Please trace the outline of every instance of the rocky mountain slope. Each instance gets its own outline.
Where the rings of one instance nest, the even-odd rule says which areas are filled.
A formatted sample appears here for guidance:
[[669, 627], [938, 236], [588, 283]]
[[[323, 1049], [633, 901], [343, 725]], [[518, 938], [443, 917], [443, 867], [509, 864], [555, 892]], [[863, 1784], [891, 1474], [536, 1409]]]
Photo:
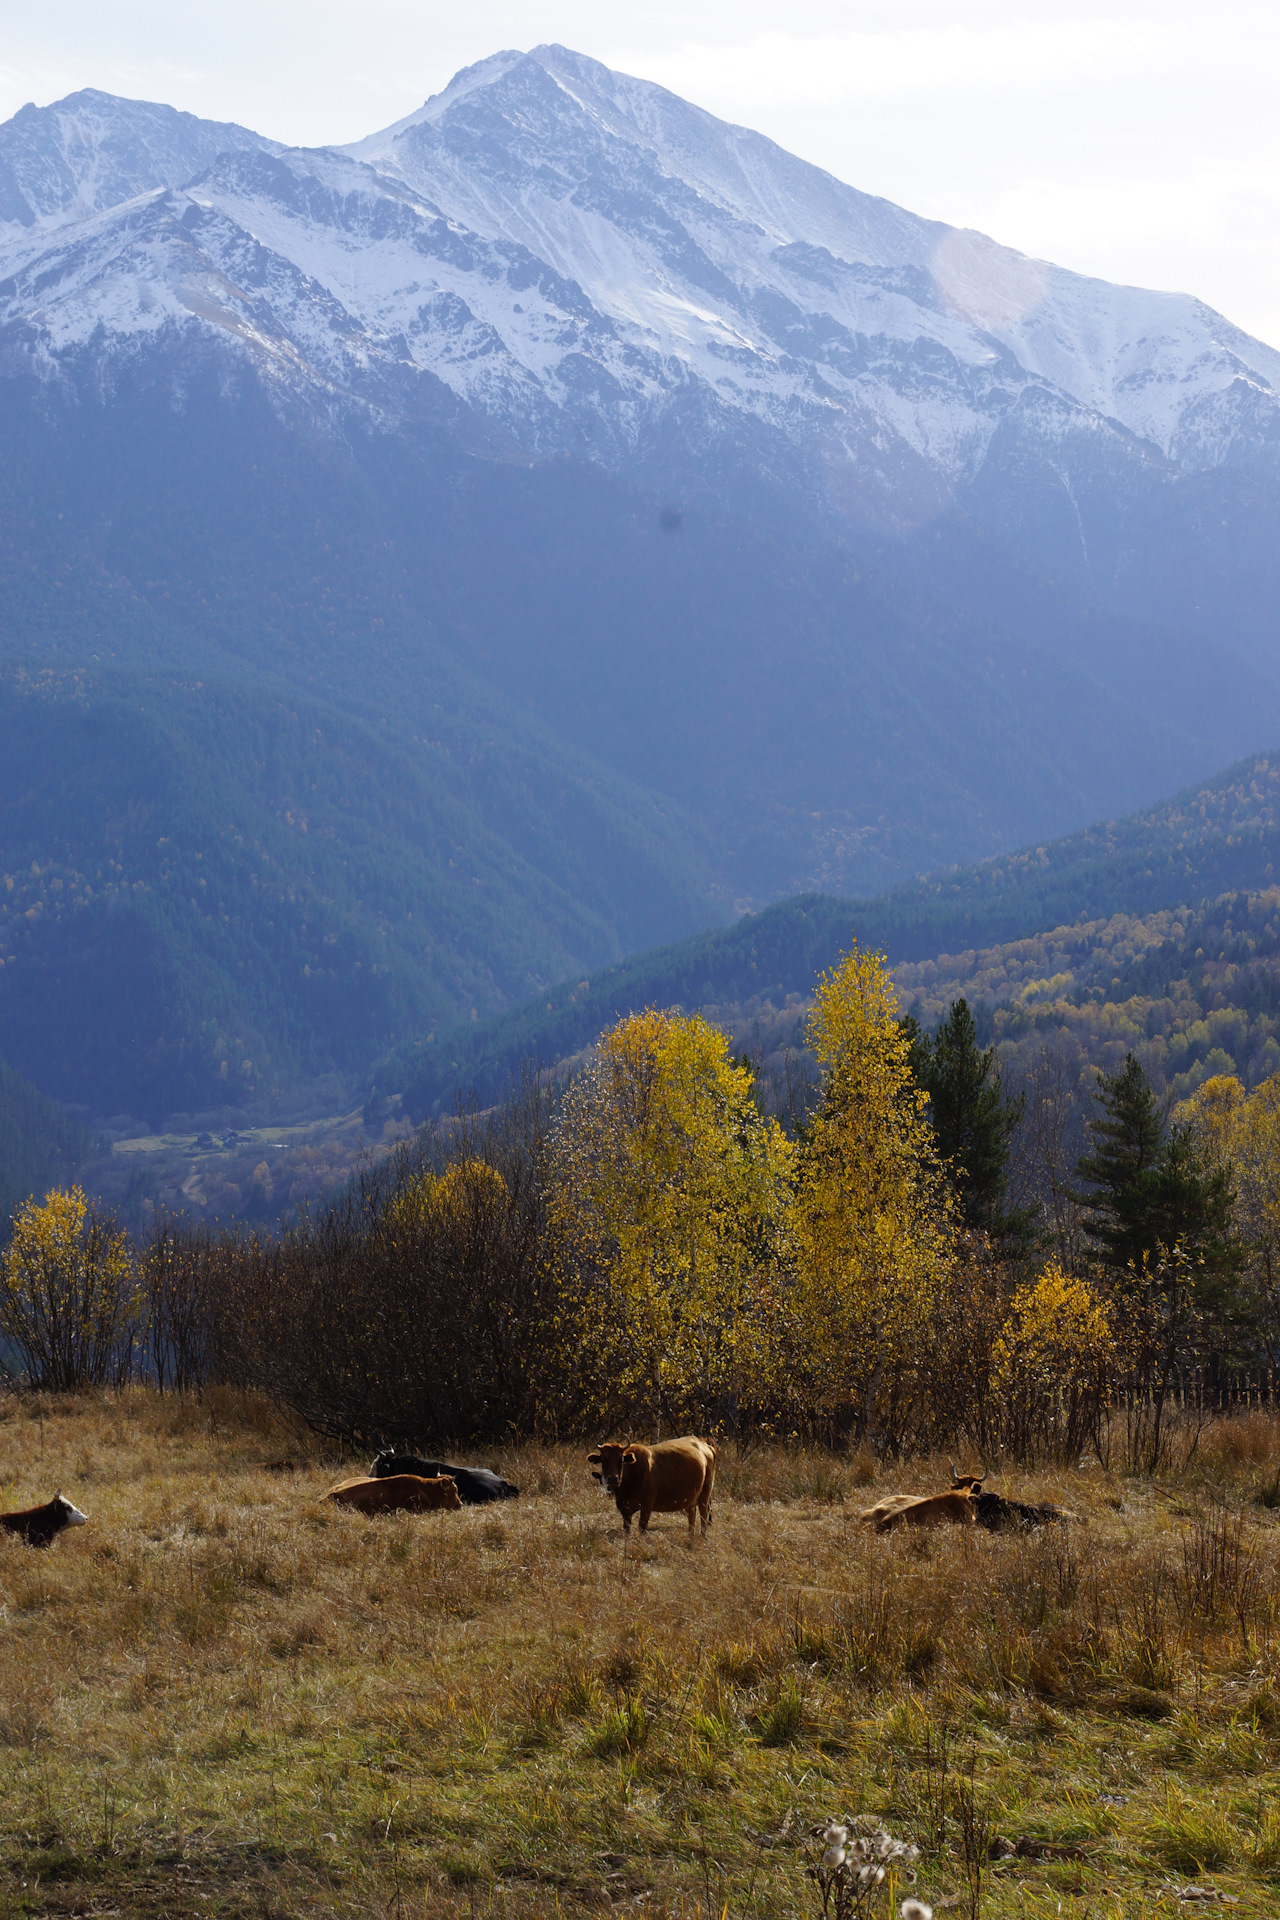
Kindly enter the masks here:
[[1110, 467], [1132, 487], [1242, 461], [1274, 469], [1280, 356], [1192, 298], [1094, 282], [861, 194], [749, 132], [560, 47], [485, 60], [403, 122], [342, 152], [285, 152], [247, 131], [93, 93], [18, 115], [0, 133], [6, 220], [4, 319], [41, 365], [79, 349], [109, 361], [176, 325], [220, 328], [287, 380], [393, 407], [439, 382], [472, 414], [471, 429], [532, 453], [583, 449], [618, 470], [669, 469], [714, 455], [691, 440], [754, 434], [784, 483], [802, 472], [829, 511], [912, 524], [954, 502], [1018, 447], [1055, 472], [1088, 548], [1087, 504], [1073, 497], [1072, 472]]

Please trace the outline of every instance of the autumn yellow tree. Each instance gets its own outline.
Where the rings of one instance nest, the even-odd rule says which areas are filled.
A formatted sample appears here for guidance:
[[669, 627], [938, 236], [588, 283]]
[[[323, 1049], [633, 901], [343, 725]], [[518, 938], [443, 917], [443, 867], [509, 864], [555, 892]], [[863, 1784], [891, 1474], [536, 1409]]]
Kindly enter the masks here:
[[140, 1299], [139, 1284], [126, 1235], [113, 1219], [89, 1205], [80, 1186], [50, 1192], [42, 1204], [30, 1199], [14, 1218], [12, 1236], [0, 1260], [0, 1333], [16, 1349], [31, 1384], [54, 1390], [75, 1390], [128, 1376]]
[[882, 955], [855, 947], [818, 983], [807, 1032], [824, 1073], [823, 1092], [805, 1147], [793, 1215], [796, 1273], [779, 1336], [776, 1370], [804, 1382], [811, 1409], [863, 1433], [873, 1429], [891, 1446], [905, 1435], [929, 1327], [949, 1281], [955, 1228], [949, 1186], [935, 1157], [925, 1095], [913, 1083], [909, 1040], [900, 1026], [898, 998]]
[[566, 1260], [565, 1336], [597, 1370], [600, 1411], [644, 1410], [656, 1425], [725, 1410], [748, 1386], [762, 1348], [761, 1314], [788, 1200], [795, 1152], [775, 1122], [763, 1118], [753, 1100], [751, 1072], [731, 1059], [727, 1039], [700, 1017], [650, 1009], [619, 1021], [601, 1040], [592, 1059], [565, 1094], [552, 1152], [552, 1213]]
[[1244, 1282], [1255, 1328], [1261, 1337], [1272, 1365], [1280, 1363], [1280, 1074], [1274, 1074], [1248, 1094], [1234, 1076], [1213, 1076], [1173, 1111], [1173, 1124], [1186, 1127], [1207, 1160], [1230, 1171], [1235, 1193], [1233, 1224], [1246, 1254]]
[[1000, 1439], [1017, 1458], [1041, 1456], [1072, 1462], [1086, 1443], [1097, 1444], [1116, 1375], [1118, 1358], [1110, 1308], [1085, 1279], [1069, 1275], [1053, 1262], [1043, 1272], [1019, 1288], [993, 1354], [992, 1389], [1000, 1420]]

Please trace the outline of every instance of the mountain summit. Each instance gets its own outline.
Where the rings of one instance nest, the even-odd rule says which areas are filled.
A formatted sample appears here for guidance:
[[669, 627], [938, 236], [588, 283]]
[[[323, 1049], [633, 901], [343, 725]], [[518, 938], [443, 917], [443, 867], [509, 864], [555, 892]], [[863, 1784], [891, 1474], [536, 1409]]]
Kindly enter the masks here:
[[[635, 445], [646, 396], [671, 404], [681, 382], [699, 382], [721, 407], [750, 415], [866, 486], [869, 449], [887, 496], [898, 504], [944, 496], [975, 480], [1003, 429], [1062, 441], [1075, 432], [1110, 440], [1120, 457], [1154, 456], [1179, 473], [1217, 464], [1270, 438], [1259, 422], [1275, 422], [1280, 356], [1194, 299], [1091, 281], [858, 192], [751, 131], [722, 122], [665, 91], [554, 45], [525, 54], [502, 53], [465, 71], [408, 119], [345, 149], [472, 231], [522, 247], [584, 293], [628, 354]], [[503, 336], [523, 367], [547, 383], [556, 367], [507, 309]]]
[[1280, 431], [1280, 355], [1189, 296], [1107, 286], [859, 193], [759, 136], [559, 46], [498, 54], [463, 72], [412, 116], [341, 151], [287, 151], [247, 131], [88, 91], [43, 110], [27, 107], [0, 131], [0, 315], [41, 355], [86, 349], [106, 359], [171, 321], [232, 336], [292, 385], [398, 415], [439, 411], [438, 382], [459, 406], [474, 446], [585, 454], [619, 473], [662, 487], [691, 480], [729, 509], [740, 504], [747, 470], [783, 514], [797, 495], [834, 525], [905, 531], [958, 507], [1086, 581], [1111, 580], [1133, 548], [1134, 521], [1167, 514], [1179, 480], [1227, 468], [1275, 482]]

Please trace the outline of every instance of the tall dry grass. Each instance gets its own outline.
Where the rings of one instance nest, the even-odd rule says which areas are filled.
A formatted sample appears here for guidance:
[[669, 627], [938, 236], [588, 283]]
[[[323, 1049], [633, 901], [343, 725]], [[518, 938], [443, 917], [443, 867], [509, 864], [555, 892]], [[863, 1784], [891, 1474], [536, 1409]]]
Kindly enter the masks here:
[[[815, 1897], [797, 1841], [825, 1814], [876, 1815], [923, 1847], [923, 1896], [970, 1901], [958, 1804], [935, 1779], [939, 1743], [973, 1771], [977, 1818], [1011, 1847], [980, 1876], [983, 1912], [1040, 1913], [1150, 1905], [1175, 1877], [1206, 1876], [1263, 1913], [1280, 1866], [1280, 1668], [1275, 1615], [1280, 1535], [1264, 1494], [1280, 1457], [1275, 1423], [1220, 1422], [1202, 1435], [1193, 1474], [1176, 1482], [1125, 1481], [1094, 1469], [1011, 1478], [1008, 1491], [1077, 1507], [1088, 1523], [1017, 1538], [966, 1532], [872, 1536], [853, 1517], [878, 1492], [945, 1481], [944, 1463], [921, 1461], [868, 1487], [869, 1463], [785, 1448], [723, 1449], [712, 1532], [688, 1549], [681, 1516], [629, 1540], [574, 1449], [540, 1445], [478, 1454], [524, 1487], [518, 1503], [374, 1522], [326, 1506], [323, 1489], [352, 1463], [263, 1400], [222, 1391], [183, 1401], [136, 1390], [99, 1399], [10, 1398], [0, 1403], [0, 1504], [20, 1507], [63, 1487], [92, 1517], [46, 1555], [0, 1539], [0, 1911], [21, 1912], [360, 1914], [589, 1912], [807, 1914]], [[288, 1456], [296, 1473], [262, 1470]]]

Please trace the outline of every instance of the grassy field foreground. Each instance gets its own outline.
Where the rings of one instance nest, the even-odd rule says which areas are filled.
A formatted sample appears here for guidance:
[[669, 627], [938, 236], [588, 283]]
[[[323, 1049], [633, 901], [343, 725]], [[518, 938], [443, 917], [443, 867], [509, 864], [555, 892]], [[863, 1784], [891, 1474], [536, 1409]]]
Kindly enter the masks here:
[[[1274, 1509], [1280, 1428], [1259, 1412], [1210, 1427], [1178, 1482], [1126, 1481], [1101, 1470], [1006, 1477], [1004, 1490], [1068, 1501], [1088, 1523], [1019, 1539], [960, 1532], [869, 1537], [851, 1517], [880, 1492], [939, 1484], [939, 1465], [886, 1470], [786, 1449], [723, 1453], [713, 1528], [690, 1551], [679, 1516], [624, 1545], [619, 1518], [586, 1476], [582, 1448], [495, 1450], [484, 1456], [526, 1489], [521, 1501], [451, 1514], [366, 1521], [319, 1499], [341, 1467], [261, 1404], [219, 1393], [180, 1403], [137, 1390], [115, 1399], [0, 1401], [0, 1506], [22, 1507], [63, 1488], [92, 1518], [43, 1555], [0, 1537], [0, 1911], [7, 1914], [530, 1915], [623, 1909], [655, 1915], [815, 1915], [821, 1908], [800, 1841], [828, 1813], [874, 1816], [922, 1848], [917, 1894], [970, 1914], [1174, 1913], [1192, 1886], [1249, 1914], [1275, 1914], [1280, 1896], [1280, 1533]], [[284, 1453], [301, 1463], [296, 1476], [262, 1470]]]

